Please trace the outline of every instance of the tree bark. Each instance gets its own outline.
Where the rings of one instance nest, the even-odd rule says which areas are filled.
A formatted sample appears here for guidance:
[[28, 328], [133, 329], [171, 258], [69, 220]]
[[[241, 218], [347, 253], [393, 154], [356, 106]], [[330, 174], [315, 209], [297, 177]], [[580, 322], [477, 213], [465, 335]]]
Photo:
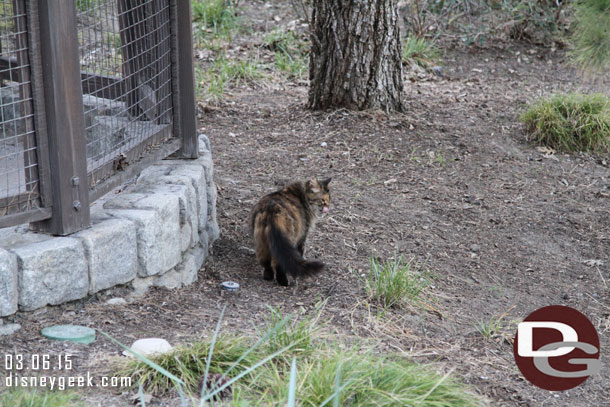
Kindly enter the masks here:
[[382, 109], [386, 111], [404, 111], [401, 94], [403, 89], [401, 51], [396, 0], [313, 0], [312, 25], [312, 50], [310, 58], [310, 74], [309, 107], [314, 110], [344, 107], [350, 109]]

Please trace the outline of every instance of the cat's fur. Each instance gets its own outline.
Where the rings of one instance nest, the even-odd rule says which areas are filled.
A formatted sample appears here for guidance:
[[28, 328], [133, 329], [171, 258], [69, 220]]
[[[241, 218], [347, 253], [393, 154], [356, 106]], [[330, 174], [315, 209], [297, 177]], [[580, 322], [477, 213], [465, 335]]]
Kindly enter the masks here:
[[314, 179], [304, 182], [295, 182], [280, 190], [264, 196], [253, 208], [250, 218], [250, 225], [255, 244], [257, 259], [264, 269], [263, 276], [265, 280], [271, 280], [275, 278], [280, 285], [287, 286], [288, 282], [287, 274], [295, 278], [313, 275], [323, 270], [324, 264], [318, 261], [308, 261], [303, 258], [304, 246], [308, 234], [311, 230], [319, 216], [328, 211], [330, 202], [330, 194], [328, 186], [331, 178], [321, 181]]

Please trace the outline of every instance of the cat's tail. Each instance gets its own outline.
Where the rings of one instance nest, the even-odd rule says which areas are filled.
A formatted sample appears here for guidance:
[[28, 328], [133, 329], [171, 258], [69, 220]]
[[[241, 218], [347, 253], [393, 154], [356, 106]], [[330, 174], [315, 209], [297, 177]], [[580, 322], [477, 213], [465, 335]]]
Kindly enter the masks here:
[[271, 254], [278, 262], [284, 271], [294, 277], [304, 277], [314, 275], [320, 272], [324, 269], [324, 264], [319, 261], [306, 261], [299, 252], [283, 234], [281, 230], [272, 222], [268, 227], [268, 237]]

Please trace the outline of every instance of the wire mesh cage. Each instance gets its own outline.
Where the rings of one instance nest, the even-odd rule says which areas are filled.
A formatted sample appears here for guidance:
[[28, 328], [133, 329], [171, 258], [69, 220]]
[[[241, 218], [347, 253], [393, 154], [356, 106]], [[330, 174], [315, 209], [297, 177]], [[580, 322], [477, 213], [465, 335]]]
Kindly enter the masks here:
[[189, 0], [0, 0], [0, 172], [0, 228], [30, 221], [33, 230], [64, 235], [80, 230], [90, 225], [89, 203], [138, 173], [153, 162], [176, 152], [182, 158], [198, 158], [195, 102], [193, 84], [191, 10]]
[[126, 165], [148, 147], [169, 138], [172, 119], [171, 38], [170, 2], [166, 0], [77, 0], [77, 21], [86, 133], [87, 168], [91, 187], [95, 185]]
[[39, 180], [37, 154], [34, 126], [34, 119], [28, 44], [28, 36], [25, 0], [0, 0], [0, 179], [0, 216], [24, 212], [40, 206]]

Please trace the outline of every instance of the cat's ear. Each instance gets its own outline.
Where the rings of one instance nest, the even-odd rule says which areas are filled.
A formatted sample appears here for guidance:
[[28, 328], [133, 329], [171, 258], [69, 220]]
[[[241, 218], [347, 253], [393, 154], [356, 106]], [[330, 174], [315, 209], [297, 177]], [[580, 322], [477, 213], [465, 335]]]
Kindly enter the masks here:
[[310, 179], [312, 180], [308, 180], [305, 185], [306, 187], [306, 192], [310, 192], [317, 193], [320, 191], [319, 187], [319, 183], [314, 179]]
[[332, 178], [328, 178], [328, 179], [321, 181], [320, 184], [322, 186], [325, 188], [327, 188], [329, 183], [331, 182]]

